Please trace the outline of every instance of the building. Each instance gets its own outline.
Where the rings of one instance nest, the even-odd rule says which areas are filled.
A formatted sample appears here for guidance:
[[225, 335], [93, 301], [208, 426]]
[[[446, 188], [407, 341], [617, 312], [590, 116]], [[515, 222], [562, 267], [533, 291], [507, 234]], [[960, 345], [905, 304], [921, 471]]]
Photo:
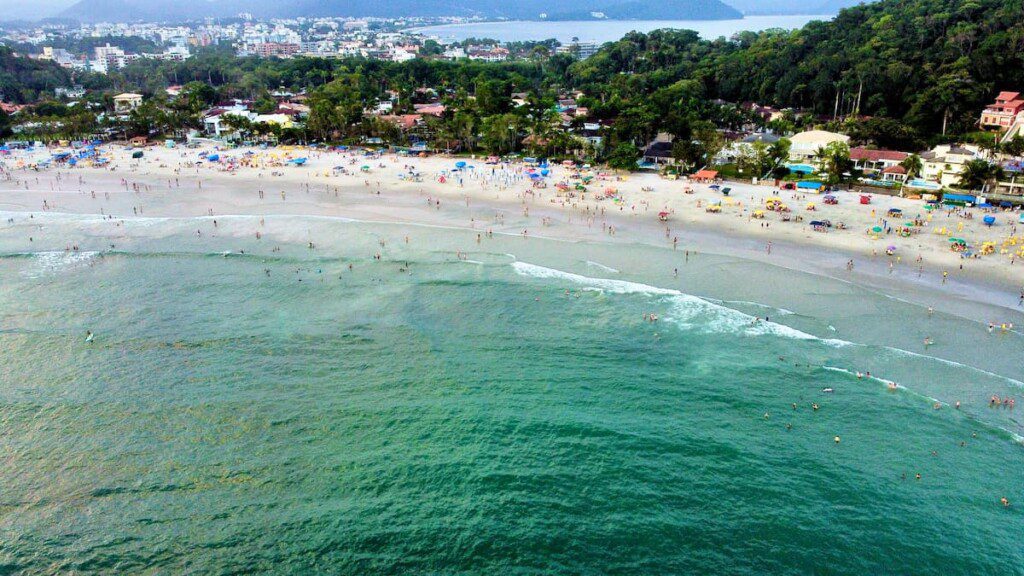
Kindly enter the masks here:
[[910, 156], [908, 153], [889, 150], [879, 150], [858, 147], [850, 149], [850, 158], [854, 163], [854, 167], [863, 171], [884, 171], [888, 169], [899, 165]]
[[114, 105], [114, 111], [118, 114], [126, 114], [139, 107], [143, 101], [143, 97], [141, 94], [131, 93], [123, 93], [113, 97]]
[[39, 59], [52, 61], [63, 67], [72, 67], [76, 62], [75, 57], [65, 49], [49, 47], [43, 47], [43, 52]]
[[86, 92], [82, 85], [75, 85], [71, 88], [65, 87], [58, 87], [54, 89], [54, 93], [57, 98], [78, 99], [85, 96]]
[[994, 103], [986, 107], [982, 113], [980, 121], [980, 125], [984, 128], [993, 128], [1001, 130], [1009, 129], [1013, 125], [1017, 118], [1024, 110], [1024, 100], [1019, 92], [1002, 91], [998, 94]]
[[677, 163], [672, 154], [673, 137], [666, 133], [659, 133], [651, 143], [644, 149], [642, 162], [647, 165], [672, 164]]
[[252, 45], [250, 51], [255, 54], [261, 57], [290, 57], [300, 52], [301, 48], [300, 44], [293, 43], [265, 42], [261, 42]]
[[848, 143], [850, 139], [847, 135], [818, 130], [812, 130], [799, 133], [791, 137], [790, 159], [796, 162], [806, 162], [814, 159], [819, 149], [821, 149], [834, 142]]
[[980, 150], [974, 145], [940, 145], [929, 151], [921, 154], [923, 168], [921, 176], [924, 180], [937, 183], [944, 187], [956, 186], [964, 166], [968, 161], [980, 159]]
[[899, 165], [886, 167], [882, 171], [882, 177], [883, 181], [889, 181], [902, 183], [906, 181], [908, 174], [906, 169]]
[[596, 54], [600, 47], [596, 42], [582, 42], [577, 39], [573, 39], [570, 43], [558, 46], [555, 50], [556, 54], [568, 54], [580, 59], [586, 59]]

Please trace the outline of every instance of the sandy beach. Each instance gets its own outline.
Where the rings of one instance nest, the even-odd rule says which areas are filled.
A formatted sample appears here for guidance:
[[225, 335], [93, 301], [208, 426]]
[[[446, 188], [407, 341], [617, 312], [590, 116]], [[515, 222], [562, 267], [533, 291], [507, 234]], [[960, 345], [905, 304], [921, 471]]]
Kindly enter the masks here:
[[[529, 237], [645, 244], [689, 251], [735, 255], [821, 275], [840, 277], [882, 289], [903, 288], [930, 303], [946, 296], [957, 302], [949, 311], [962, 309], [964, 303], [983, 302], [1018, 312], [1024, 281], [1024, 264], [1017, 255], [1024, 246], [1024, 231], [1018, 231], [1017, 212], [999, 212], [995, 226], [984, 226], [980, 209], [938, 210], [927, 214], [921, 201], [876, 195], [864, 206], [855, 192], [837, 192], [838, 205], [824, 205], [822, 196], [746, 184], [722, 183], [732, 190], [727, 198], [707, 184], [667, 180], [653, 174], [618, 175], [597, 170], [586, 191], [560, 195], [555, 183], [575, 184], [570, 169], [554, 165], [540, 187], [533, 185], [522, 164], [487, 165], [483, 159], [425, 158], [390, 155], [367, 157], [361, 152], [311, 151], [296, 148], [215, 150], [148, 147], [142, 159], [132, 159], [132, 149], [112, 146], [103, 150], [111, 161], [104, 167], [26, 169], [31, 152], [6, 158], [8, 180], [1, 185], [0, 212], [99, 214], [118, 222], [126, 219], [298, 215], [439, 226]], [[995, 254], [966, 258], [949, 249], [949, 236], [965, 238], [976, 251], [986, 241], [994, 244]], [[765, 200], [776, 196], [788, 207], [790, 221], [765, 208]], [[219, 235], [255, 236], [260, 230], [257, 225], [218, 230]], [[895, 233], [909, 219], [920, 223], [907, 238]], [[828, 219], [834, 226], [824, 232], [812, 230], [809, 221]], [[297, 156], [309, 159], [300, 167], [286, 161]], [[41, 231], [36, 240], [62, 244]], [[898, 219], [886, 216], [891, 207], [903, 211]], [[468, 163], [464, 170], [452, 172], [459, 160]], [[707, 212], [710, 204], [720, 204], [721, 212]], [[871, 233], [876, 226], [893, 232]], [[660, 212], [668, 212], [667, 221], [658, 220]], [[219, 162], [204, 160], [216, 152]], [[763, 220], [752, 216], [764, 209]]]

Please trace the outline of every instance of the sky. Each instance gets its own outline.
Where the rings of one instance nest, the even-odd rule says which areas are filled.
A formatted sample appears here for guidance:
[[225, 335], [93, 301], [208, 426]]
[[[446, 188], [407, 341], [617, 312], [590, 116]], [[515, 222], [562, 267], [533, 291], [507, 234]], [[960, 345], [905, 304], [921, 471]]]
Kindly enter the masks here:
[[75, 0], [0, 0], [0, 14], [2, 14], [4, 19], [29, 18], [33, 19], [52, 15], [69, 6], [74, 4]]

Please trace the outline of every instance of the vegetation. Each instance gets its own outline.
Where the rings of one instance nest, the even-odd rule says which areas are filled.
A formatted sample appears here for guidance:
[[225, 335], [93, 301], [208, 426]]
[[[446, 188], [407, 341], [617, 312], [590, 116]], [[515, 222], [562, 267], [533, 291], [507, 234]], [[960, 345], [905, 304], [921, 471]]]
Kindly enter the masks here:
[[[527, 57], [506, 63], [438, 60], [439, 46], [425, 42], [420, 59], [399, 63], [363, 59], [277, 58], [236, 57], [229, 47], [206, 47], [184, 62], [140, 60], [106, 76], [70, 73], [49, 63], [13, 57], [9, 49], [0, 49], [0, 86], [8, 101], [27, 102], [73, 81], [108, 94], [131, 89], [146, 94], [153, 107], [140, 110], [130, 130], [178, 130], [198, 126], [201, 109], [229, 97], [256, 100], [259, 112], [272, 111], [272, 91], [307, 92], [310, 111], [305, 132], [282, 136], [343, 142], [373, 136], [397, 145], [425, 139], [435, 147], [459, 151], [513, 152], [592, 157], [626, 167], [659, 132], [674, 136], [673, 157], [687, 169], [704, 165], [723, 145], [717, 128], [770, 127], [783, 133], [814, 125], [849, 133], [856, 143], [915, 151], [935, 142], [969, 137], [981, 108], [1000, 90], [1024, 86], [1024, 4], [1019, 0], [883, 0], [843, 10], [832, 22], [813, 22], [799, 30], [739, 34], [732, 39], [701, 40], [693, 30], [659, 30], [647, 34], [631, 33], [583, 61], [551, 53], [551, 42], [525, 43], [514, 48]], [[364, 107], [395, 94], [395, 114], [412, 113], [414, 104], [440, 97], [450, 111], [404, 133], [365, 116]], [[596, 149], [564, 127], [579, 128], [584, 119], [562, 119], [556, 112], [557, 97], [576, 93], [579, 105], [588, 109], [586, 121], [602, 123], [603, 147]], [[784, 154], [776, 147], [758, 146], [742, 151], [737, 167], [759, 174], [776, 173]], [[804, 109], [806, 114], [788, 112], [770, 122], [740, 106], [722, 104], [723, 100]], [[823, 150], [821, 161], [830, 176], [840, 178], [850, 170], [841, 150]], [[187, 84], [185, 94], [173, 103], [162, 97], [163, 89], [170, 84]], [[979, 134], [976, 141], [990, 151], [998, 147], [992, 134]], [[1024, 151], [1024, 141], [1017, 139], [1002, 146], [1003, 151]], [[526, 93], [527, 105], [513, 107], [511, 94]]]

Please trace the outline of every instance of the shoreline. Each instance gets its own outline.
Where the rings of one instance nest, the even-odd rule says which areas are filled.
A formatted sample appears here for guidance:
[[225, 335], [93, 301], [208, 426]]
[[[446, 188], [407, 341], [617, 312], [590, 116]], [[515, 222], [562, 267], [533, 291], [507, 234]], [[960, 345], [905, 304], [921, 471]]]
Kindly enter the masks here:
[[[369, 174], [321, 175], [325, 165], [338, 163], [334, 153], [319, 153], [303, 168], [282, 168], [277, 177], [265, 177], [266, 166], [244, 167], [232, 172], [180, 166], [186, 155], [178, 150], [147, 148], [149, 158], [140, 163], [126, 159], [130, 152], [115, 149], [114, 171], [80, 168], [72, 170], [10, 171], [13, 182], [0, 183], [0, 213], [90, 215], [128, 221], [138, 218], [320, 217], [373, 224], [429, 226], [446, 229], [480, 232], [485, 227], [508, 238], [519, 235], [560, 241], [634, 244], [679, 251], [692, 250], [740, 258], [871, 288], [883, 293], [904, 292], [920, 305], [926, 305], [921, 296], [965, 302], [980, 302], [1022, 315], [1016, 292], [1024, 286], [1024, 262], [1010, 266], [1000, 254], [965, 260], [940, 248], [946, 238], [923, 231], [914, 237], [871, 240], [857, 230], [867, 225], [866, 208], [853, 203], [854, 193], [841, 193], [841, 206], [823, 206], [817, 213], [800, 212], [798, 205], [821, 197], [795, 197], [792, 215], [850, 220], [847, 231], [811, 232], [805, 223], [781, 222], [771, 213], [762, 222], [750, 218], [756, 199], [780, 193], [770, 187], [729, 183], [734, 193], [727, 198], [701, 184], [691, 184], [695, 194], [682, 195], [683, 181], [668, 181], [650, 174], [633, 174], [626, 179], [595, 182], [592, 188], [616, 189], [616, 203], [585, 198], [559, 198], [552, 189], [530, 189], [527, 179], [499, 184], [468, 181], [461, 186], [439, 183], [434, 176], [455, 160], [441, 157], [403, 158], [388, 155], [373, 161], [386, 169], [373, 168]], [[393, 173], [401, 162], [413, 163], [423, 176], [420, 182], [401, 180]], [[970, 232], [997, 239], [1008, 227], [979, 228]], [[713, 201], [723, 202], [723, 214], [706, 214], [702, 207]], [[878, 253], [887, 242], [900, 245], [895, 258]], [[889, 205], [914, 206], [914, 201], [885, 197]], [[658, 210], [670, 211], [668, 222], [657, 221]], [[253, 188], [267, 188], [265, 198], [254, 198]], [[882, 211], [887, 204], [872, 204], [869, 209]], [[850, 259], [856, 261], [853, 271], [845, 268]], [[903, 262], [916, 254], [920, 263]], [[444, 208], [426, 204], [444, 200]], [[180, 167], [172, 170], [169, 163], [177, 159]], [[949, 273], [945, 282], [940, 281], [942, 270]], [[131, 215], [136, 205], [145, 212]], [[241, 154], [244, 148], [221, 154]], [[140, 187], [136, 193], [126, 182]], [[104, 195], [93, 199], [90, 191]]]

